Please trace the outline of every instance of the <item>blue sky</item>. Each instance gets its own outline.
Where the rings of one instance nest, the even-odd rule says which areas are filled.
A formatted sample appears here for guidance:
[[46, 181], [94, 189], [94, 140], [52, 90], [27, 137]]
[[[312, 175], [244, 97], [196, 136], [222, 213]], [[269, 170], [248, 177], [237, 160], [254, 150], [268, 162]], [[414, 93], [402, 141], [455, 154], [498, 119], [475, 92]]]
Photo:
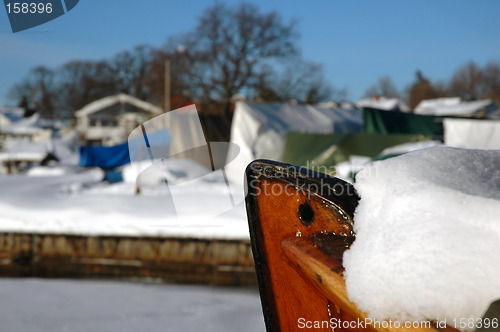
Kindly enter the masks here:
[[[471, 60], [481, 65], [493, 60], [500, 60], [500, 0], [466, 1], [459, 0], [417, 1], [386, 0], [382, 1], [314, 0], [255, 0], [250, 2], [254, 3], [263, 11], [277, 10], [286, 21], [297, 19], [297, 30], [301, 36], [298, 42], [305, 58], [324, 65], [327, 80], [336, 87], [349, 89], [349, 99], [356, 100], [382, 76], [390, 76], [400, 90], [413, 82], [415, 70], [419, 69], [434, 81], [447, 79], [460, 66]], [[70, 12], [48, 23], [29, 30], [12, 34], [5, 10], [0, 7], [0, 105], [10, 105], [14, 103], [6, 98], [9, 87], [26, 76], [30, 68], [39, 65], [55, 68], [72, 59], [101, 59], [111, 57], [118, 52], [142, 44], [161, 46], [169, 36], [189, 31], [196, 25], [197, 19], [206, 7], [217, 2], [210, 0], [80, 0], [79, 4]], [[240, 1], [218, 1], [232, 4]]]

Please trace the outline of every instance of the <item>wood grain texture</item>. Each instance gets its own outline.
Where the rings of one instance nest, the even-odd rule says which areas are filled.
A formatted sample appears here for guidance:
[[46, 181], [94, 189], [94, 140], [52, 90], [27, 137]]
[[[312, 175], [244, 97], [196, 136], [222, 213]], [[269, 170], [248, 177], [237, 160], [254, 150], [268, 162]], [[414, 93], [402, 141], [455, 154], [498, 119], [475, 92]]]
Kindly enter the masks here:
[[[248, 192], [246, 200], [252, 247], [267, 331], [327, 331], [350, 332], [361, 331], [400, 332], [441, 331], [435, 327], [402, 328], [353, 324], [365, 319], [367, 315], [359, 310], [348, 298], [343, 275], [342, 257], [344, 252], [354, 240], [353, 221], [352, 217], [359, 198], [355, 192], [353, 186], [341, 180], [298, 167], [265, 160], [257, 160], [248, 166], [246, 173], [247, 187]], [[310, 328], [301, 328], [300, 321], [312, 323]], [[340, 327], [332, 328], [331, 322], [343, 323]], [[444, 331], [457, 331], [447, 327]]]

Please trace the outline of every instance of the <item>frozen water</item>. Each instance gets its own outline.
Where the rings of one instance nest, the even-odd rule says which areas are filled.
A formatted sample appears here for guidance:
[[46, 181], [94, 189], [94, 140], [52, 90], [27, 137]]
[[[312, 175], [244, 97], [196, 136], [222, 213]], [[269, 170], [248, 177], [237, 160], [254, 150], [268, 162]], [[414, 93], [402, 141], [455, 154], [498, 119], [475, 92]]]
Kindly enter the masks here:
[[20, 279], [0, 279], [0, 318], [2, 331], [18, 332], [109, 331], [131, 332], [142, 331], [174, 332], [189, 331], [253, 332], [265, 330], [258, 292], [256, 289], [233, 289], [202, 286], [190, 286], [102, 281]]
[[418, 320], [481, 317], [491, 302], [500, 297], [500, 150], [470, 150], [442, 147], [421, 150], [383, 161], [373, 163], [358, 173], [355, 186], [361, 198], [354, 217], [356, 240], [344, 256], [346, 285], [349, 297], [361, 310], [378, 319]]

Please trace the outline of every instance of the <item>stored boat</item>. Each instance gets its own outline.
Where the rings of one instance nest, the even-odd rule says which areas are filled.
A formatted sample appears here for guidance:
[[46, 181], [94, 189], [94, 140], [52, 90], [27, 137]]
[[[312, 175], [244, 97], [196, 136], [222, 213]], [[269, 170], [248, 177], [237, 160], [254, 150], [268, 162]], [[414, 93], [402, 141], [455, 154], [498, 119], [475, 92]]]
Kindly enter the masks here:
[[353, 229], [353, 215], [359, 199], [353, 186], [339, 179], [303, 168], [266, 160], [258, 160], [251, 163], [246, 170], [247, 191], [246, 204], [253, 252], [260, 292], [263, 311], [267, 331], [294, 331], [307, 329], [325, 331], [457, 331], [447, 326], [437, 326], [436, 322], [422, 322], [418, 325], [404, 322], [375, 321], [359, 310], [348, 298], [343, 275], [342, 257], [344, 252], [356, 238]]

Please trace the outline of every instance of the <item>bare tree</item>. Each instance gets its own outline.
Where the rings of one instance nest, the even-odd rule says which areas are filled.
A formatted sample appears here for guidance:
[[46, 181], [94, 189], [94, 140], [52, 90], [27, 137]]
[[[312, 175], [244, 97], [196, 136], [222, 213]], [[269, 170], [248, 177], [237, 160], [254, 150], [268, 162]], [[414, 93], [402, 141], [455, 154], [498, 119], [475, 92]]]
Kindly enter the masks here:
[[452, 96], [459, 96], [466, 100], [471, 100], [483, 98], [489, 98], [500, 101], [500, 62], [489, 62], [484, 68], [478, 67], [475, 63], [471, 61], [458, 69], [453, 75], [449, 83], [448, 94]]
[[134, 96], [141, 99], [148, 99], [150, 94], [147, 84], [147, 80], [151, 73], [151, 68], [155, 50], [151, 46], [145, 45], [140, 45], [135, 47], [132, 51], [124, 51], [119, 53], [110, 61], [109, 65], [113, 73], [113, 79], [115, 82], [115, 90], [118, 92], [123, 92]]
[[323, 67], [315, 63], [305, 61], [299, 57], [293, 57], [293, 58], [282, 61], [280, 65], [275, 69], [271, 67], [265, 67], [260, 71], [260, 75], [255, 87], [255, 98], [265, 101], [289, 101], [294, 100], [301, 103], [308, 103], [312, 104], [329, 100], [336, 92], [331, 85], [325, 82]]
[[61, 103], [60, 107], [68, 117], [74, 111], [95, 100], [115, 93], [115, 82], [112, 69], [109, 64], [105, 61], [94, 62], [90, 61], [80, 61], [76, 60], [67, 63], [60, 68], [59, 73], [59, 84]]
[[115, 93], [124, 92], [159, 105], [164, 105], [164, 82], [165, 60], [169, 61], [171, 69], [171, 108], [180, 107], [193, 100], [202, 105], [203, 110], [223, 111], [225, 123], [229, 121], [232, 98], [239, 93], [251, 97], [258, 96], [264, 100], [285, 100], [296, 99], [301, 102], [315, 103], [343, 93], [326, 84], [321, 66], [301, 59], [296, 45], [297, 35], [294, 22], [284, 22], [276, 12], [261, 12], [255, 5], [244, 3], [234, 7], [218, 4], [208, 8], [201, 16], [195, 29], [189, 33], [170, 38], [166, 45], [159, 50], [144, 45], [119, 53], [110, 60], [94, 61], [73, 60], [54, 70], [47, 69], [30, 72], [27, 78], [12, 88], [11, 98], [19, 102], [24, 95], [30, 98], [30, 102], [40, 105], [54, 116], [55, 109], [61, 117], [70, 117], [74, 111], [95, 100]]
[[365, 97], [383, 96], [389, 98], [401, 98], [400, 94], [398, 90], [394, 84], [389, 76], [384, 76], [379, 78], [376, 84], [372, 85], [371, 87], [367, 89], [365, 93]]
[[23, 81], [15, 85], [10, 89], [9, 94], [10, 99], [22, 101], [25, 100], [24, 105], [29, 106], [39, 111], [42, 116], [51, 118], [55, 116], [56, 98], [57, 94], [55, 82], [55, 72], [52, 70], [43, 66], [39, 66], [32, 69]]
[[145, 81], [149, 91], [151, 101], [158, 105], [164, 105], [165, 89], [165, 62], [170, 61], [171, 90], [171, 109], [175, 109], [191, 103], [191, 97], [194, 93], [193, 88], [190, 83], [191, 77], [195, 74], [192, 65], [197, 62], [191, 58], [191, 54], [187, 52], [183, 43], [185, 41], [184, 36], [175, 38], [171, 36], [162, 49], [155, 51], [151, 65], [151, 73]]
[[193, 96], [206, 100], [216, 100], [222, 102], [225, 113], [229, 114], [231, 98], [237, 93], [250, 88], [256, 84], [263, 68], [273, 60], [285, 58], [298, 53], [295, 41], [296, 34], [293, 23], [285, 24], [276, 12], [266, 13], [261, 13], [257, 7], [251, 4], [244, 3], [236, 7], [228, 7], [223, 4], [218, 4], [209, 8], [203, 13], [195, 30], [185, 36], [182, 44], [185, 48], [184, 57], [190, 62], [189, 69], [189, 83]]
[[20, 82], [13, 85], [9, 90], [7, 96], [11, 100], [16, 101], [20, 107], [27, 108], [32, 107], [36, 102], [33, 97], [34, 86], [27, 77]]
[[415, 76], [416, 74], [416, 81], [413, 85], [408, 88], [408, 104], [410, 109], [414, 109], [418, 104], [419, 102], [423, 100], [436, 98], [438, 96], [433, 86], [429, 80], [425, 78], [420, 70], [417, 70]]
[[458, 70], [454, 74], [450, 81], [448, 94], [461, 97], [466, 100], [474, 100], [480, 98], [484, 95], [483, 77], [483, 73], [481, 69], [473, 62], [469, 62]]
[[493, 99], [500, 103], [500, 61], [495, 62], [491, 62], [484, 67], [482, 78], [484, 87], [483, 96], [481, 97]]

